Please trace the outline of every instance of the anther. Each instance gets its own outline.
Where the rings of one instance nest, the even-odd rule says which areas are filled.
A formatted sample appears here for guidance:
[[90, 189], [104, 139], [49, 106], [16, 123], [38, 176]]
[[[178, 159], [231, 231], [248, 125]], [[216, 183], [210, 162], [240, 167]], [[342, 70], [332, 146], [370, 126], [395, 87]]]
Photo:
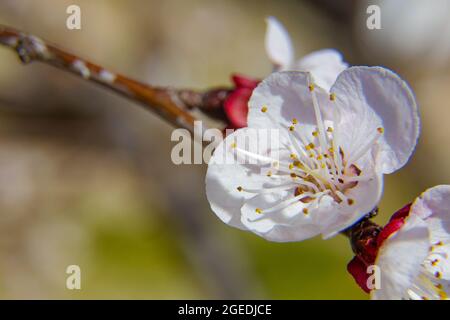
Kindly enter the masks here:
[[315, 145], [313, 143], [309, 143], [306, 147], [306, 150], [310, 150], [315, 148]]

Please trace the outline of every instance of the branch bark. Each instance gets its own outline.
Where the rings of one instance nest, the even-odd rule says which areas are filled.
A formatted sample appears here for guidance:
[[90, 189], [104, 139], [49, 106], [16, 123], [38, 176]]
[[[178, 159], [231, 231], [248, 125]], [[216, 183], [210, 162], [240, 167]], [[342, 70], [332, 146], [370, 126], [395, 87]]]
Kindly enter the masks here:
[[198, 108], [208, 115], [225, 120], [221, 105], [230, 91], [226, 88], [219, 88], [204, 92], [199, 92], [191, 90], [181, 90], [151, 86], [110, 71], [100, 66], [59, 48], [37, 37], [6, 26], [0, 26], [0, 43], [14, 50], [22, 62], [26, 64], [37, 61], [50, 65], [79, 76], [88, 81], [92, 81], [125, 97], [139, 103], [155, 113], [175, 127], [182, 127], [194, 133], [194, 122], [196, 118], [188, 111], [194, 108]]

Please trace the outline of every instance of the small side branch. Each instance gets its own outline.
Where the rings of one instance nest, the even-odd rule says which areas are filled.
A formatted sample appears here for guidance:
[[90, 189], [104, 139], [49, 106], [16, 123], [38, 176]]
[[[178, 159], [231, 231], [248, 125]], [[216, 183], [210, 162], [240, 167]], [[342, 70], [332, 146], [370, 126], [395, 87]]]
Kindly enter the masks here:
[[95, 82], [132, 100], [137, 101], [176, 127], [181, 127], [193, 132], [195, 117], [187, 110], [195, 108], [199, 108], [207, 114], [223, 119], [221, 108], [223, 101], [228, 94], [228, 89], [216, 89], [203, 93], [190, 90], [180, 90], [150, 86], [116, 73], [115, 73], [50, 44], [35, 36], [27, 34], [12, 28], [0, 25], [0, 44], [9, 47], [15, 51], [22, 62], [26, 64], [35, 61], [42, 62], [77, 75], [88, 81]]

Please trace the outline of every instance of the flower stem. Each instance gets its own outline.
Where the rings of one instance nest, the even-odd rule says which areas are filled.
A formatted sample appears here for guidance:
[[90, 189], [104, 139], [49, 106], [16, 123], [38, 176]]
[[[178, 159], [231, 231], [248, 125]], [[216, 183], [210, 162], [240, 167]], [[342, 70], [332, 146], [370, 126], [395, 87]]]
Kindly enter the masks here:
[[375, 209], [364, 217], [364, 218], [354, 225], [343, 231], [341, 233], [349, 238], [353, 253], [369, 263], [373, 263], [376, 254], [377, 246], [376, 240], [378, 235], [381, 230], [381, 226], [380, 226], [371, 220], [378, 212], [378, 208]]

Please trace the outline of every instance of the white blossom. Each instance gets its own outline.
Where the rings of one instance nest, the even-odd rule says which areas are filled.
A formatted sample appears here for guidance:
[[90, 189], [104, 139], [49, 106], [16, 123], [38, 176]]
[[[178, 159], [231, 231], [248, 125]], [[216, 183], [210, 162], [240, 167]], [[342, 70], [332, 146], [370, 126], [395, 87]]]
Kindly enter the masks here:
[[379, 267], [381, 276], [380, 289], [371, 291], [371, 298], [376, 299], [448, 299], [450, 291], [450, 185], [441, 185], [427, 190], [412, 204], [410, 212], [399, 229], [392, 233], [380, 246], [375, 263]]
[[[240, 129], [230, 135], [219, 145], [210, 161], [206, 178], [206, 193], [212, 209], [221, 220], [232, 226], [253, 232], [271, 241], [298, 241], [321, 234], [325, 237], [331, 236], [356, 222], [376, 206], [381, 196], [383, 187], [383, 175], [394, 172], [406, 163], [414, 149], [419, 131], [419, 119], [415, 100], [409, 87], [394, 72], [378, 67], [351, 67], [341, 73], [329, 93], [314, 82], [310, 72], [276, 72], [260, 83], [254, 91], [249, 102], [248, 128]], [[250, 131], [255, 130], [277, 129], [279, 133], [278, 149], [270, 149], [260, 135], [247, 140]], [[252, 158], [254, 163], [224, 162], [224, 158], [230, 159], [234, 156]]]

